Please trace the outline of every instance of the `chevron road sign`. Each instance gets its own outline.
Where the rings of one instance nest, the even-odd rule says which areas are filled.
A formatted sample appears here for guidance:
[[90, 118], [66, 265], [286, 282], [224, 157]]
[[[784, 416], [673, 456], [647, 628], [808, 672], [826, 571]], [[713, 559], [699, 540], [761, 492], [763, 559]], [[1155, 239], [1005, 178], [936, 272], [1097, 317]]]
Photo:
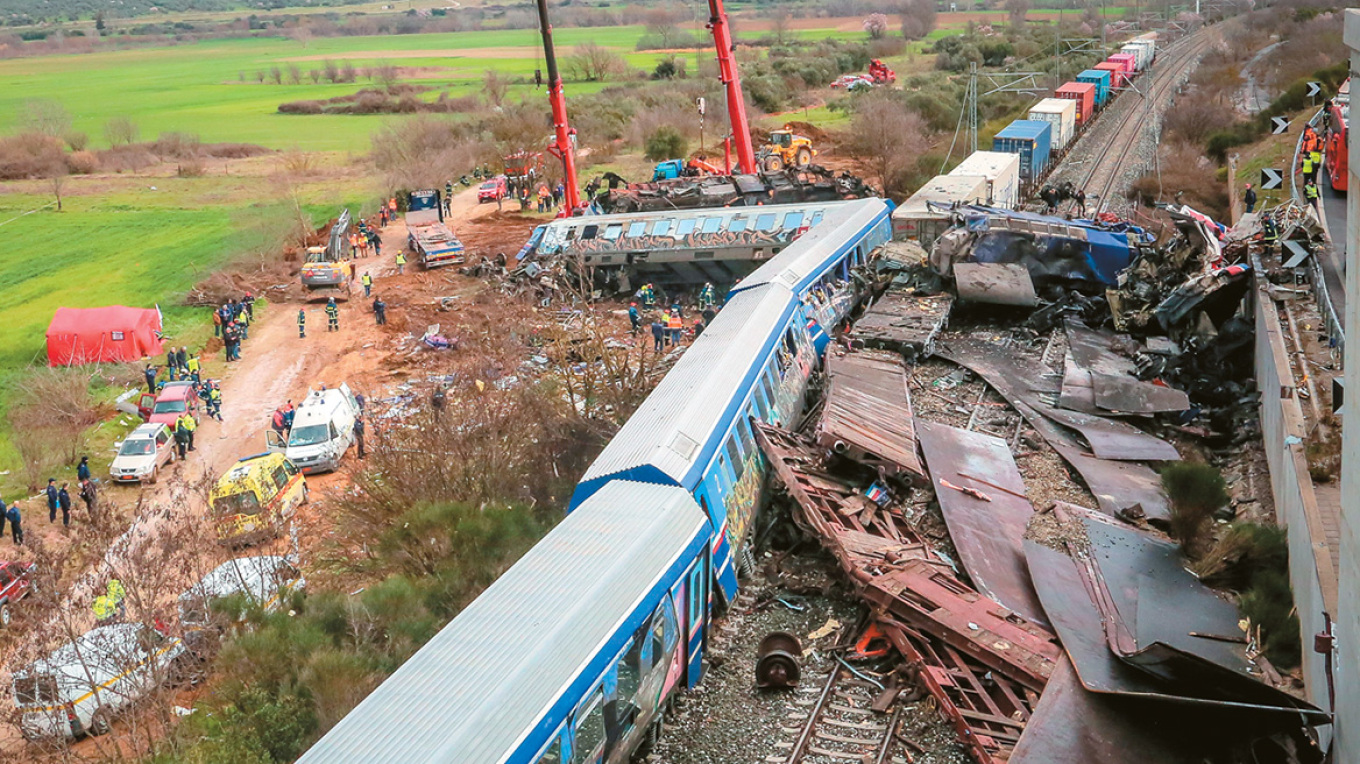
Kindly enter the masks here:
[[1306, 95], [1311, 98], [1317, 95], [1321, 92], [1321, 84], [1315, 81], [1311, 81], [1307, 83], [1307, 91]]
[[1283, 181], [1283, 174], [1281, 170], [1265, 168], [1261, 172], [1261, 188], [1264, 190], [1271, 190], [1281, 188]]
[[1272, 117], [1273, 128], [1272, 134], [1278, 135], [1286, 132], [1290, 124], [1289, 120], [1283, 117], [1277, 116]]

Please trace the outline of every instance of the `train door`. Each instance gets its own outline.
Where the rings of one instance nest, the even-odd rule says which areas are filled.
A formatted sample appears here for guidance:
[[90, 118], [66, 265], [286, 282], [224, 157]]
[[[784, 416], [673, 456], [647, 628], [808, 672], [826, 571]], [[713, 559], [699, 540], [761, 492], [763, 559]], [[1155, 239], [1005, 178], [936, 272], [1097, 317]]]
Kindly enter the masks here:
[[685, 678], [687, 687], [694, 687], [702, 678], [703, 657], [706, 650], [708, 622], [712, 610], [709, 597], [708, 554], [706, 551], [689, 571], [685, 591], [685, 613], [683, 633], [686, 644], [687, 665]]
[[604, 712], [605, 700], [604, 687], [596, 688], [578, 708], [574, 716], [573, 733], [570, 740], [569, 764], [599, 764], [603, 760], [606, 738]]

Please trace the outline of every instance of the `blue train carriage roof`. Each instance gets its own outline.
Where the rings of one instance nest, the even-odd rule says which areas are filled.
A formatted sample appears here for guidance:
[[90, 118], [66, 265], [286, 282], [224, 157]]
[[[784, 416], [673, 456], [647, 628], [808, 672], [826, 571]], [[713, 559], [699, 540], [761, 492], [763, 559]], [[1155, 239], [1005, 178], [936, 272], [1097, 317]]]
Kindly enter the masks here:
[[859, 238], [861, 234], [878, 223], [889, 218], [892, 208], [890, 203], [877, 197], [840, 202], [826, 211], [820, 223], [811, 228], [777, 255], [758, 268], [735, 285], [729, 294], [769, 283], [777, 283], [799, 294], [820, 279], [836, 258], [842, 245]]
[[610, 480], [625, 479], [682, 486], [693, 491], [744, 397], [751, 390], [769, 352], [781, 338], [796, 304], [790, 292], [766, 284], [733, 295], [711, 323], [587, 469], [571, 501], [574, 508]]
[[[687, 492], [679, 488], [619, 481], [604, 487], [562, 522], [298, 760], [300, 764], [370, 764], [377, 761], [410, 764], [494, 764], [533, 757], [649, 614], [709, 539], [708, 518]], [[636, 512], [639, 505], [654, 511]]]

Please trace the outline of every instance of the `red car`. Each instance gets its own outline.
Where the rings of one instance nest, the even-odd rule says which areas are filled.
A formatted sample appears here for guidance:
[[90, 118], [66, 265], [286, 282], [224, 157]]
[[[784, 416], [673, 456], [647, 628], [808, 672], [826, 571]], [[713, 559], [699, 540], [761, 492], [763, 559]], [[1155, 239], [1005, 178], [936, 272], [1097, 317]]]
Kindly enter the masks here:
[[508, 194], [508, 184], [505, 175], [498, 175], [482, 183], [478, 190], [478, 199], [479, 203], [486, 202], [493, 202], [505, 198]]
[[36, 563], [10, 562], [0, 561], [0, 626], [8, 627], [11, 620], [10, 605], [27, 596], [32, 588], [31, 579]]

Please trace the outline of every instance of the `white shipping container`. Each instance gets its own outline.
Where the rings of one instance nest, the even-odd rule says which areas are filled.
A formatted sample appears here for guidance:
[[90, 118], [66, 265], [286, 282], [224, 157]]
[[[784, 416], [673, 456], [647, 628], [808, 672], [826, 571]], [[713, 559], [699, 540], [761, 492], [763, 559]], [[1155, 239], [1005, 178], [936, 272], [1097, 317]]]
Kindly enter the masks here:
[[990, 184], [988, 189], [992, 206], [1010, 209], [1014, 209], [1018, 203], [1020, 190], [1020, 155], [1006, 152], [978, 151], [971, 155], [948, 174], [952, 176], [964, 176], [975, 175], [985, 177]]
[[1133, 39], [1130, 44], [1142, 46], [1146, 49], [1144, 67], [1151, 65], [1156, 54], [1157, 46], [1156, 38], [1145, 38], [1141, 37]]
[[1056, 151], [1065, 148], [1075, 135], [1077, 102], [1071, 99], [1045, 98], [1029, 110], [1028, 119], [1049, 122], [1052, 126], [1052, 137], [1051, 148]]
[[931, 179], [892, 213], [894, 239], [904, 239], [915, 240], [928, 249], [943, 231], [949, 227], [949, 207], [956, 203], [969, 204], [989, 204], [989, 178], [978, 175], [956, 175], [951, 173]]
[[1135, 71], [1140, 72], [1146, 68], [1148, 51], [1147, 46], [1136, 43], [1130, 43], [1121, 47], [1120, 52], [1133, 55], [1135, 62]]

